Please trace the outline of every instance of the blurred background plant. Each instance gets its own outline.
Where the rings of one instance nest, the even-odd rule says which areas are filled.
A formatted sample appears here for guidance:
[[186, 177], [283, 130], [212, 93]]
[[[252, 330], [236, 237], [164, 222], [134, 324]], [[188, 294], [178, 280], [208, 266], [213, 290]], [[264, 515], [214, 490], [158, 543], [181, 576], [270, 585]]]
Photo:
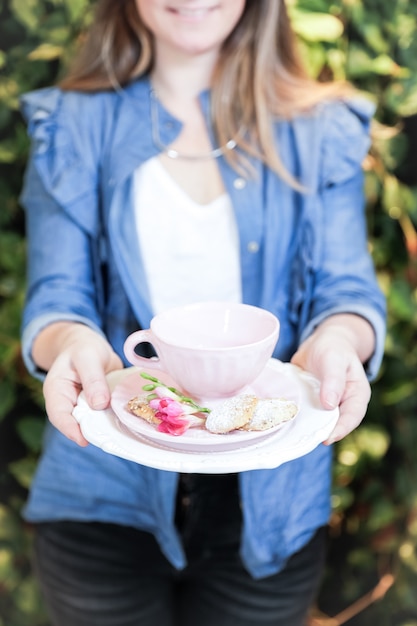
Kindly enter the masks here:
[[[334, 77], [351, 81], [376, 105], [374, 143], [365, 163], [369, 243], [388, 302], [388, 330], [385, 359], [378, 379], [374, 384], [368, 415], [362, 426], [335, 447], [333, 506], [328, 565], [312, 624], [334, 626], [345, 623], [355, 626], [417, 626], [417, 396], [416, 391], [417, 349], [417, 3], [413, 0], [287, 0], [292, 21], [299, 37], [301, 50], [312, 75], [323, 80]], [[23, 217], [18, 201], [28, 146], [25, 127], [18, 111], [19, 94], [54, 83], [72, 55], [78, 39], [90, 19], [93, 0], [0, 0], [0, 461], [0, 626], [49, 626], [37, 588], [29, 567], [31, 531], [21, 520], [20, 513], [40, 450], [44, 419], [40, 384], [27, 375], [21, 361], [19, 335], [25, 284], [25, 239]]]

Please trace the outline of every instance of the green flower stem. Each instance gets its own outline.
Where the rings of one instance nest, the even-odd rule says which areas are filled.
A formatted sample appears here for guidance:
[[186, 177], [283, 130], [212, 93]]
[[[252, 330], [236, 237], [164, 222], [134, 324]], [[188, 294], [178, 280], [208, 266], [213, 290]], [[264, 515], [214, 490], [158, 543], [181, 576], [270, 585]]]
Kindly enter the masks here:
[[[151, 381], [152, 384], [147, 384], [142, 387], [143, 390], [148, 391], [154, 391], [156, 387], [163, 387], [167, 389], [176, 395], [181, 403], [183, 403], [195, 408], [196, 412], [205, 413], [210, 413], [211, 410], [209, 408], [200, 406], [191, 398], [183, 395], [180, 391], [173, 387], [168, 386], [157, 378], [145, 372], [140, 372], [140, 376], [145, 379]], [[152, 397], [155, 397], [154, 393]]]

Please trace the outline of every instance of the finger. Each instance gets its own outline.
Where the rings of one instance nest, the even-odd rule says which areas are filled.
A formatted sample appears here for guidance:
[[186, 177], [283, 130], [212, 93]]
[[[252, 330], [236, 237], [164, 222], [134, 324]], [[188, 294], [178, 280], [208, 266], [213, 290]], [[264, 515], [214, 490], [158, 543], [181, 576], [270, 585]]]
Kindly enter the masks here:
[[101, 410], [107, 408], [110, 402], [110, 391], [105, 374], [104, 367], [97, 357], [88, 350], [84, 353], [79, 353], [74, 360], [74, 366], [78, 374], [83, 391], [87, 402], [90, 407], [95, 410]]
[[328, 352], [325, 359], [320, 362], [318, 368], [318, 377], [321, 382], [320, 393], [320, 400], [323, 407], [327, 409], [334, 409], [339, 405], [345, 392], [346, 381], [348, 365], [346, 359], [336, 352]]
[[88, 445], [88, 441], [84, 437], [78, 424], [73, 415], [73, 411], [77, 401], [78, 396], [78, 392], [72, 381], [66, 381], [66, 384], [62, 383], [59, 384], [57, 380], [52, 380], [47, 377], [44, 384], [45, 407], [48, 418], [55, 427], [67, 437], [79, 445], [84, 447]]
[[330, 445], [342, 439], [360, 425], [366, 413], [370, 398], [370, 386], [366, 379], [363, 381], [356, 381], [348, 383], [345, 396], [339, 408], [340, 413], [339, 418], [334, 429], [327, 439], [323, 443]]

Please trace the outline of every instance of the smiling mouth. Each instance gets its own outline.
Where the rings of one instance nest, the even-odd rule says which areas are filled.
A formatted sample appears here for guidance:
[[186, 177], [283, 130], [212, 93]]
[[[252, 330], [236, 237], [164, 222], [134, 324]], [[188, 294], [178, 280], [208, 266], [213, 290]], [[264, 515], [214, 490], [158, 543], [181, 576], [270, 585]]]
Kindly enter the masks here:
[[181, 7], [179, 8], [171, 8], [171, 12], [175, 13], [182, 17], [198, 19], [203, 17], [213, 11], [215, 7], [191, 8], [185, 7]]

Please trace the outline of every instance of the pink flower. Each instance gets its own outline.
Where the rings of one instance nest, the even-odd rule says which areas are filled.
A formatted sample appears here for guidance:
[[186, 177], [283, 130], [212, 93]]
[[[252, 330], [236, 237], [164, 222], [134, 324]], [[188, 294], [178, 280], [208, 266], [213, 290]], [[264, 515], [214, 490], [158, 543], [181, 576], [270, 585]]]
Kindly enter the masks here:
[[189, 423], [188, 420], [178, 420], [174, 423], [169, 421], [161, 421], [157, 428], [158, 431], [161, 432], [176, 436], [182, 435], [189, 427]]
[[158, 431], [168, 433], [174, 435], [181, 435], [189, 428], [190, 422], [188, 419], [181, 419], [185, 414], [183, 405], [170, 397], [161, 397], [150, 400], [149, 403], [150, 407], [156, 411], [155, 416], [162, 421], [157, 427]]
[[184, 410], [182, 405], [174, 399], [167, 397], [162, 397], [160, 398], [156, 398], [149, 401], [149, 404], [151, 408], [158, 412], [160, 412], [167, 416], [174, 417], [174, 418], [184, 414]]

